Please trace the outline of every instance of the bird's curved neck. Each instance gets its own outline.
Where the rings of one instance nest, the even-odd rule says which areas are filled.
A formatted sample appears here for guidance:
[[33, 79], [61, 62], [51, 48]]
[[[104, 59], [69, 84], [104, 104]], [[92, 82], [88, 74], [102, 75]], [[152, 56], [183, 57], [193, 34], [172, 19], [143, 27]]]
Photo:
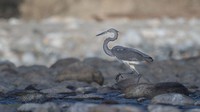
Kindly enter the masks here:
[[112, 50], [108, 47], [108, 43], [111, 41], [115, 41], [118, 37], [118, 33], [114, 33], [114, 36], [113, 37], [109, 37], [104, 41], [103, 48], [106, 54], [110, 56], [114, 56], [111, 51]]

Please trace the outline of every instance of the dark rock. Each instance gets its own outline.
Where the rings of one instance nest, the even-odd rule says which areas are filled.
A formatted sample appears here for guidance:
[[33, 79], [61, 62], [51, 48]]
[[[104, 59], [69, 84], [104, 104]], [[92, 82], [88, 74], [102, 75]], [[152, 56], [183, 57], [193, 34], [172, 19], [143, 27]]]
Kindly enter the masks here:
[[200, 106], [200, 100], [199, 100], [195, 102], [194, 105], [199, 106]]
[[19, 85], [20, 81], [20, 77], [18, 77], [18, 72], [16, 67], [13, 63], [8, 61], [3, 61], [5, 62], [0, 62], [0, 92], [3, 92], [4, 93], [9, 91], [13, 89], [14, 86]]
[[75, 104], [68, 109], [68, 112], [143, 112], [145, 111], [141, 108], [136, 106], [132, 106], [118, 105], [103, 105], [91, 104], [81, 103], [77, 103]]
[[68, 89], [65, 85], [61, 85], [59, 86], [58, 86], [46, 89], [41, 90], [40, 92], [48, 94], [59, 94], [60, 93], [65, 94], [70, 93], [74, 93], [74, 91], [70, 89]]
[[9, 91], [13, 90], [15, 87], [14, 85], [8, 83], [2, 82], [0, 82], [0, 94], [3, 94], [8, 92]]
[[47, 99], [45, 94], [37, 93], [26, 93], [28, 94], [19, 95], [21, 96], [16, 96], [17, 100], [21, 102], [35, 102], [38, 103], [36, 102], [40, 103], [46, 101]]
[[119, 104], [119, 102], [115, 100], [104, 100], [103, 99], [102, 104]]
[[25, 87], [25, 90], [33, 90], [37, 91], [41, 90], [37, 88], [37, 84], [30, 84], [32, 85], [27, 85], [29, 86]]
[[21, 85], [29, 85], [33, 84], [44, 85], [50, 85], [54, 84], [54, 82], [55, 76], [52, 75], [50, 70], [45, 66], [41, 65], [34, 65], [32, 66], [22, 66], [18, 67], [18, 71], [19, 73], [18, 77], [21, 77], [23, 79], [21, 83]]
[[200, 99], [200, 90], [196, 90], [195, 92], [192, 92], [192, 94], [189, 95], [195, 99]]
[[112, 92], [118, 92], [118, 90], [114, 90], [110, 87], [101, 87], [97, 88], [97, 93], [104, 94], [108, 94]]
[[116, 83], [113, 87], [116, 89], [122, 90], [122, 91], [126, 89], [126, 88], [130, 86], [134, 86], [136, 84], [134, 79], [132, 78], [129, 78], [122, 80]]
[[15, 73], [16, 72], [16, 68], [15, 64], [11, 63], [13, 62], [7, 61], [2, 61], [4, 62], [0, 62], [0, 72], [7, 71], [11, 71]]
[[125, 95], [126, 98], [137, 98], [142, 97], [151, 98], [157, 95], [167, 93], [178, 93], [182, 94], [189, 95], [189, 93], [188, 89], [181, 84], [176, 82], [162, 82], [164, 83], [150, 84], [144, 84], [146, 83], [135, 85], [130, 85], [124, 89], [122, 90]]
[[88, 99], [95, 99], [95, 100], [99, 99], [103, 99], [105, 98], [101, 95], [99, 95], [92, 93], [90, 94], [79, 94], [75, 96], [68, 96], [64, 98], [73, 99], [81, 100]]
[[60, 108], [55, 104], [51, 102], [47, 102], [49, 103], [40, 104], [34, 103], [29, 103], [21, 105], [17, 110], [19, 112], [61, 112]]
[[64, 59], [61, 59], [57, 61], [52, 65], [51, 64], [50, 69], [54, 69], [54, 70], [58, 69], [59, 70], [65, 68], [74, 63], [79, 62], [80, 62], [80, 60], [76, 58], [68, 58]]
[[46, 94], [42, 93], [38, 91], [32, 90], [15, 90], [8, 92], [5, 97], [8, 97], [13, 98], [20, 102], [42, 102], [46, 100]]
[[199, 79], [200, 79], [200, 74], [199, 76], [200, 71], [198, 68], [198, 67], [200, 63], [200, 58], [199, 56], [197, 57], [192, 57], [187, 59], [175, 60], [156, 61], [149, 66], [143, 67], [138, 67], [138, 71], [146, 77], [152, 82], [158, 83], [159, 82], [169, 82], [167, 81], [175, 82], [179, 82], [185, 84], [195, 85], [199, 86], [200, 84], [200, 80], [196, 80]]
[[92, 85], [87, 83], [88, 82], [82, 82], [74, 80], [65, 80], [67, 81], [63, 81], [59, 83], [55, 83], [58, 85], [56, 86], [65, 85], [66, 87], [67, 88], [72, 90], [76, 90], [77, 88], [84, 87], [89, 87]]
[[167, 93], [165, 94], [161, 94], [156, 96], [152, 98], [151, 102], [154, 103], [164, 104], [177, 105], [194, 105], [195, 101], [191, 98], [185, 95], [176, 93]]
[[163, 105], [148, 105], [148, 107], [147, 107], [149, 112], [183, 112], [181, 110], [176, 107]]
[[126, 98], [136, 98], [145, 97], [150, 98], [156, 94], [154, 90], [153, 92], [154, 88], [154, 85], [150, 84], [140, 84], [138, 85], [133, 85], [135, 86], [132, 85], [124, 89], [123, 93], [124, 93]]
[[58, 72], [56, 80], [60, 82], [60, 81], [69, 80], [73, 80], [82, 81], [90, 83], [95, 82], [101, 85], [102, 85], [104, 81], [104, 77], [102, 76], [101, 72], [94, 68], [88, 65], [84, 64], [80, 62], [81, 63], [74, 63], [70, 65], [65, 69], [62, 69], [64, 70]]
[[177, 82], [161, 82], [163, 83], [159, 83], [155, 84], [154, 89], [156, 90], [153, 90], [158, 92], [158, 94], [169, 93], [180, 93], [185, 95], [189, 95], [190, 92], [189, 91], [185, 86]]
[[114, 78], [118, 73], [123, 72], [128, 70], [128, 67], [124, 66], [124, 64], [120, 63], [117, 61], [110, 61], [94, 57], [95, 58], [87, 58], [83, 60], [83, 64], [84, 63], [98, 69], [100, 72], [101, 70], [101, 72], [105, 78], [105, 84], [110, 83], [115, 83], [115, 78]]

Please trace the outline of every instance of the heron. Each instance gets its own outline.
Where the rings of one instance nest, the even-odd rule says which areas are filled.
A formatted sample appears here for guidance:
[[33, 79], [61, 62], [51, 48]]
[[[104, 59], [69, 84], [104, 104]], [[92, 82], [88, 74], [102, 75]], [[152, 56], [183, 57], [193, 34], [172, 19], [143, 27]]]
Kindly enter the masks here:
[[123, 73], [121, 73], [117, 74], [115, 80], [118, 82], [120, 76], [123, 77], [122, 74], [133, 74], [134, 72], [134, 70], [137, 74], [137, 76], [138, 78], [136, 83], [138, 84], [142, 75], [136, 70], [135, 65], [140, 64], [145, 62], [149, 63], [153, 62], [153, 58], [150, 56], [134, 48], [130, 48], [117, 45], [110, 49], [108, 46], [109, 42], [114, 41], [118, 39], [118, 33], [120, 32], [113, 28], [109, 29], [108, 30], [96, 35], [97, 36], [99, 36], [105, 34], [110, 33], [114, 34], [113, 37], [109, 37], [104, 40], [103, 47], [104, 52], [109, 56], [114, 57], [118, 60], [119, 60], [130, 68], [131, 72]]

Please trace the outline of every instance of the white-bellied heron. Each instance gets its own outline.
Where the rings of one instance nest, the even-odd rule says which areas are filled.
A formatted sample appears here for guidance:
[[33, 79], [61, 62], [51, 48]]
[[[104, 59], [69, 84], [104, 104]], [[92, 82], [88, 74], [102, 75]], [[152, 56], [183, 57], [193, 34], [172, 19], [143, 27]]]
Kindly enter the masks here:
[[110, 57], [115, 57], [119, 60], [120, 60], [125, 64], [129, 66], [131, 70], [131, 72], [127, 73], [120, 73], [116, 76], [116, 80], [118, 81], [120, 76], [122, 76], [122, 74], [133, 74], [135, 70], [136, 74], [137, 72], [138, 77], [137, 84], [138, 84], [141, 77], [141, 75], [136, 69], [134, 65], [139, 64], [143, 62], [149, 62], [147, 63], [153, 62], [153, 58], [148, 55], [138, 50], [133, 48], [129, 48], [121, 46], [114, 46], [111, 50], [108, 46], [108, 44], [110, 41], [114, 41], [117, 40], [118, 36], [118, 31], [112, 28], [108, 30], [101, 33], [95, 36], [99, 36], [107, 33], [113, 33], [114, 35], [113, 37], [109, 37], [104, 40], [103, 49], [107, 55], [112, 56]]

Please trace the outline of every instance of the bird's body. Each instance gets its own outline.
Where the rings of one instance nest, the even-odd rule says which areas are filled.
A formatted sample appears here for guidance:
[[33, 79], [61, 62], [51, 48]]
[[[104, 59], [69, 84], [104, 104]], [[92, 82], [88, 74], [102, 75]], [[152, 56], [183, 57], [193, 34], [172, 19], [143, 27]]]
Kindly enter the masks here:
[[114, 46], [111, 50], [112, 54], [117, 58], [121, 60], [128, 61], [140, 62], [144, 61], [148, 62], [152, 62], [153, 60], [151, 57], [140, 51], [136, 49], [124, 47], [122, 46]]
[[[131, 74], [134, 70], [138, 75], [139, 77], [137, 83], [139, 82], [141, 75], [135, 68], [134, 65], [136, 64], [140, 64], [142, 62], [149, 62], [147, 63], [153, 62], [153, 59], [148, 55], [138, 50], [133, 48], [129, 48], [121, 46], [114, 46], [111, 50], [108, 46], [108, 43], [111, 41], [115, 41], [118, 37], [118, 31], [112, 28], [108, 30], [97, 35], [98, 36], [102, 35], [109, 32], [115, 34], [113, 35], [115, 36], [111, 37], [108, 38], [104, 41], [103, 48], [106, 54], [110, 56], [115, 57], [119, 60], [120, 60], [130, 67], [132, 70]], [[117, 75], [116, 80], [118, 80], [119, 76], [120, 76], [123, 74], [121, 73]]]

